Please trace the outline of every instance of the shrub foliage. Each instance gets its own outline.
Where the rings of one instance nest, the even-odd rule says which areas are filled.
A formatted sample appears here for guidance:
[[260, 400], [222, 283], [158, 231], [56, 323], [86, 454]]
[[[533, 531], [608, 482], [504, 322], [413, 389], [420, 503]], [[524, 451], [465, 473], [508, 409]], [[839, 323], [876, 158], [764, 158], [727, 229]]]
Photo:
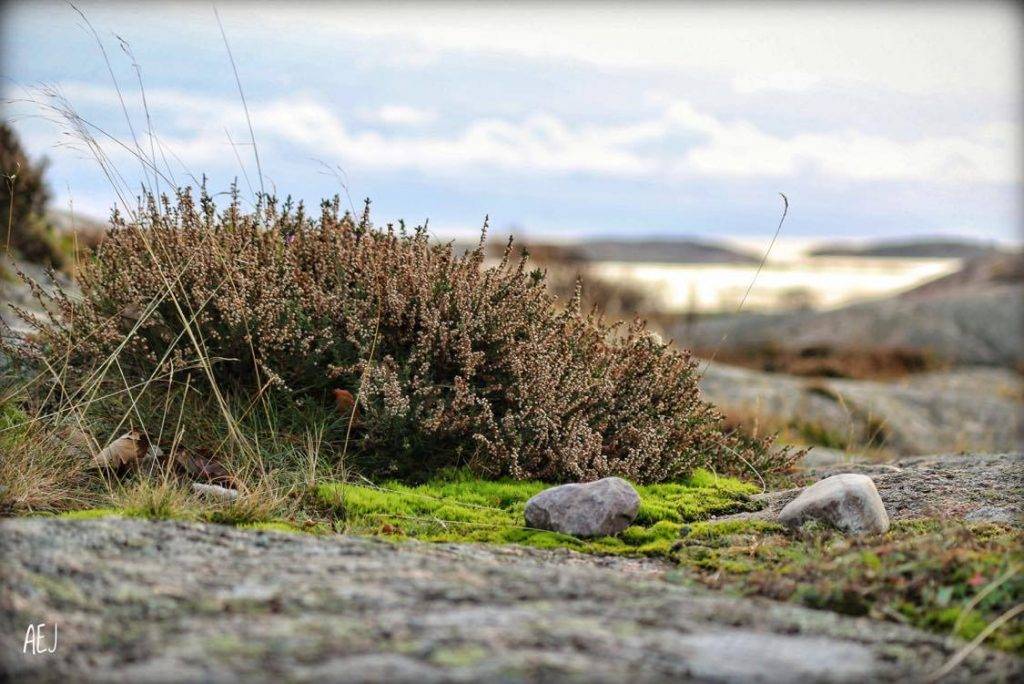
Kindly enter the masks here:
[[351, 444], [375, 473], [409, 478], [424, 477], [444, 467], [467, 467], [480, 474], [560, 481], [622, 475], [643, 482], [665, 481], [704, 466], [723, 472], [773, 471], [789, 465], [790, 453], [724, 430], [719, 412], [699, 397], [696, 365], [689, 355], [662, 343], [637, 322], [619, 329], [580, 309], [578, 297], [562, 305], [547, 291], [544, 274], [507, 250], [498, 263], [486, 264], [483, 244], [463, 254], [429, 239], [426, 228], [374, 227], [367, 208], [360, 219], [339, 210], [338, 200], [322, 203], [319, 215], [270, 200], [254, 213], [243, 211], [237, 198], [221, 212], [204, 190], [198, 198], [183, 190], [174, 201], [149, 199], [134, 220], [115, 214], [106, 241], [80, 274], [81, 298], [58, 293], [49, 305], [55, 312], [21, 354], [67, 368], [70, 376], [88, 377], [112, 355], [128, 383], [209, 363], [205, 377], [225, 392], [284, 392], [313, 401], [330, 401], [331, 390], [344, 389], [358, 397]]
[[64, 259], [56, 244], [52, 226], [47, 221], [44, 213], [50, 197], [48, 189], [43, 178], [46, 166], [45, 160], [37, 163], [32, 161], [24, 151], [13, 129], [6, 123], [0, 123], [0, 172], [4, 176], [0, 181], [0, 212], [3, 227], [3, 244], [17, 250], [26, 259], [58, 267], [63, 264]]

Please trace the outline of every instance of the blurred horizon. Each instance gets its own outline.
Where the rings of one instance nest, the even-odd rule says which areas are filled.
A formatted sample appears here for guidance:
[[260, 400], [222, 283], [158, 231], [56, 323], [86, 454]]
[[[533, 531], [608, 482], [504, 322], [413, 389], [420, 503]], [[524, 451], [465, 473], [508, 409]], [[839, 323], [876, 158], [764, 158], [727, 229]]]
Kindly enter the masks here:
[[[792, 205], [779, 247], [825, 242], [944, 237], [1020, 245], [1022, 217], [1020, 14], [1011, 3], [876, 6], [777, 4], [595, 6], [335, 5], [311, 3], [251, 6], [217, 3], [247, 100], [268, 190], [313, 203], [336, 193], [373, 200], [375, 221], [429, 222], [440, 237], [477, 236], [485, 213], [491, 216], [492, 236], [513, 232], [529, 240], [577, 241], [592, 238], [696, 239], [765, 246], [776, 228], [784, 191]], [[259, 187], [246, 120], [212, 6], [198, 3], [119, 4], [78, 2], [104, 44], [139, 141], [148, 146], [147, 123], [131, 55], [137, 61], [155, 134], [176, 183], [206, 173], [215, 192], [225, 190], [236, 177], [246, 196]], [[2, 68], [5, 112], [33, 156], [48, 156], [55, 207], [102, 219], [115, 201], [114, 193], [89, 153], [70, 144], [60, 125], [39, 115], [40, 85], [62, 94], [85, 119], [125, 142], [133, 139], [99, 47], [76, 11], [65, 3], [6, 3], [2, 11]], [[109, 144], [105, 150], [133, 189], [143, 181], [142, 168], [125, 150]]]

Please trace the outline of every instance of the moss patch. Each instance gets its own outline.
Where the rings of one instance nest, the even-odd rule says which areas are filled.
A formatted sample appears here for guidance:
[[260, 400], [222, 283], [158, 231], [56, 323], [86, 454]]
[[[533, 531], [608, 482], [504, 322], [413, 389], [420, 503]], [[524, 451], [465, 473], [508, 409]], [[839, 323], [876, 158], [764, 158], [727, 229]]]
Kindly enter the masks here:
[[326, 532], [328, 529], [325, 525], [321, 524], [303, 526], [287, 521], [276, 521], [271, 521], [244, 523], [236, 525], [240, 529], [246, 529], [258, 531], [268, 531], [293, 534], [306, 533], [318, 534]]
[[121, 509], [107, 508], [97, 508], [93, 509], [88, 509], [72, 511], [62, 513], [57, 517], [73, 520], [90, 520], [111, 517], [132, 517], [129, 513]]
[[513, 543], [542, 548], [564, 547], [591, 553], [669, 556], [675, 543], [692, 528], [687, 524], [721, 514], [758, 509], [759, 505], [749, 499], [758, 488], [731, 478], [719, 477], [705, 471], [698, 471], [684, 482], [637, 487], [642, 502], [635, 523], [619, 536], [583, 540], [568, 535], [523, 527], [526, 500], [551, 485], [534, 481], [491, 481], [475, 479], [461, 473], [451, 473], [416, 487], [388, 481], [379, 485], [326, 484], [319, 487], [317, 496], [339, 514], [349, 532], [434, 541], [500, 543]]
[[18, 442], [25, 438], [31, 424], [31, 419], [13, 400], [0, 397], [0, 449], [7, 451], [14, 449]]
[[[1018, 529], [992, 524], [967, 525], [933, 520], [896, 521], [888, 534], [852, 539], [833, 531], [821, 529], [796, 537], [766, 529], [728, 528], [723, 524], [711, 524], [712, 534], [704, 535], [693, 532], [678, 542], [672, 555], [687, 571], [674, 574], [678, 581], [698, 581], [708, 586], [759, 595], [841, 613], [907, 623], [939, 633], [954, 634], [968, 640], [976, 636], [995, 618], [1024, 599], [1024, 547]], [[1016, 619], [998, 629], [986, 643], [990, 646], [1018, 653], [1024, 652], [1024, 620]]]
[[[1003, 612], [1024, 599], [1024, 552], [1019, 534], [1009, 527], [989, 524], [970, 525], [932, 520], [898, 521], [888, 534], [854, 539], [821, 527], [794, 536], [775, 523], [762, 520], [707, 521], [710, 516], [757, 508], [748, 496], [757, 490], [742, 482], [699, 472], [682, 483], [638, 487], [642, 504], [635, 523], [618, 536], [584, 540], [565, 535], [522, 527], [526, 500], [549, 485], [536, 482], [489, 482], [456, 477], [413, 487], [391, 482], [378, 486], [322, 485], [317, 494], [341, 515], [349, 532], [428, 541], [514, 543], [543, 548], [563, 547], [589, 553], [657, 556], [679, 563], [679, 569], [669, 575], [679, 582], [694, 582], [739, 593], [760, 595], [850, 615], [865, 615], [971, 639]], [[1000, 628], [988, 639], [988, 645], [1013, 652], [1024, 652], [1024, 621], [1018, 619]]]
[[[887, 534], [852, 539], [822, 527], [791, 535], [778, 524], [763, 520], [708, 520], [713, 516], [758, 508], [750, 498], [756, 487], [699, 470], [685, 482], [638, 487], [642, 504], [634, 524], [617, 537], [584, 539], [522, 526], [526, 500], [550, 485], [539, 482], [477, 480], [457, 471], [415, 487], [395, 482], [359, 485], [334, 483], [320, 485], [315, 492], [318, 516], [334, 517], [333, 528], [350, 533], [437, 542], [515, 543], [540, 548], [566, 548], [586, 553], [659, 557], [679, 564], [668, 576], [671, 581], [698, 583], [732, 592], [795, 602], [814, 608], [905, 623], [934, 632], [972, 639], [1003, 612], [1024, 600], [1024, 547], [1019, 532], [1008, 526], [923, 520], [897, 521]], [[238, 528], [293, 533], [328, 533], [328, 522], [238, 519], [232, 521]], [[1003, 650], [1024, 654], [1024, 620], [1016, 619], [997, 629], [985, 643]], [[66, 518], [86, 519], [110, 516], [147, 517], [164, 511], [137, 507], [95, 509], [65, 513]], [[195, 520], [210, 519], [208, 510], [173, 511], [174, 517]]]
[[234, 526], [240, 529], [289, 533], [325, 534], [331, 530], [326, 524], [309, 521], [303, 524], [292, 520], [276, 520], [229, 522], [219, 519], [209, 511], [191, 510], [165, 515], [150, 510], [118, 508], [91, 508], [60, 513], [57, 517], [70, 520], [91, 520], [112, 517], [160, 520], [167, 519], [191, 521], [203, 521]]

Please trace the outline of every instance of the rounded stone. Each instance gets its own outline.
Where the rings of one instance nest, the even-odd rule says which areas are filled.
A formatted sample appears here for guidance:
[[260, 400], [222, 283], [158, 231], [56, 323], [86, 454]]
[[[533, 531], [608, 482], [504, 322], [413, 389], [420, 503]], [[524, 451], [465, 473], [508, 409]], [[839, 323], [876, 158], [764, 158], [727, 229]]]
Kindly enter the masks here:
[[797, 528], [811, 520], [817, 520], [849, 534], [885, 533], [891, 525], [885, 507], [871, 478], [861, 474], [841, 474], [826, 478], [805, 489], [792, 501], [783, 508], [779, 516], [780, 522], [792, 528]]
[[528, 527], [558, 532], [580, 537], [614, 536], [626, 529], [637, 515], [641, 499], [632, 485], [620, 478], [610, 477], [587, 483], [575, 483], [558, 486], [542, 491], [527, 502], [525, 510], [526, 523]]

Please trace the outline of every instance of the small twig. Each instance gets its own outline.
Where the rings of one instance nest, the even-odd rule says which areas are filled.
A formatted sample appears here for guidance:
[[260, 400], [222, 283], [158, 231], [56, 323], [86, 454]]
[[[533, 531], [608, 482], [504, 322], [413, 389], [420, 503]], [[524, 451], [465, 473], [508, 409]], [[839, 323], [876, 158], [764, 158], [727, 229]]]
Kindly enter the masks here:
[[10, 193], [9, 212], [6, 240], [5, 255], [11, 258], [11, 253], [10, 249], [13, 221], [13, 212], [15, 196], [15, 190], [17, 177], [20, 170], [20, 164], [16, 164], [16, 168], [14, 173], [9, 175], [4, 174], [4, 179], [8, 185]]
[[369, 369], [372, 363], [378, 338], [381, 313], [379, 308], [374, 331], [366, 366], [364, 367], [359, 387], [354, 400], [352, 410], [349, 417], [341, 460], [344, 465], [351, 432], [353, 426], [356, 413]]
[[[788, 213], [789, 203], [786, 195], [782, 192], [778, 193], [783, 200], [784, 204], [784, 208], [776, 230], [756, 269], [755, 273], [748, 286], [737, 308], [735, 315], [741, 312], [754, 285], [767, 261], [781, 231], [783, 224]], [[728, 330], [723, 335], [713, 352], [710, 358], [706, 360], [704, 367], [701, 373], [703, 375], [714, 360], [728, 336]]]
[[262, 198], [266, 197], [263, 178], [263, 174], [251, 118], [235, 61], [222, 23], [215, 4], [213, 9], [233, 71], [246, 118], [252, 144], [255, 161], [258, 173], [261, 191], [260, 193]]
[[[103, 58], [120, 103], [122, 111], [135, 147], [139, 157], [145, 157], [140, 145], [118, 81], [114, 73], [105, 47], [99, 35], [84, 12], [72, 2], [68, 1], [68, 5], [79, 15], [94, 38]], [[147, 184], [149, 179], [148, 170], [143, 162], [143, 171]]]

